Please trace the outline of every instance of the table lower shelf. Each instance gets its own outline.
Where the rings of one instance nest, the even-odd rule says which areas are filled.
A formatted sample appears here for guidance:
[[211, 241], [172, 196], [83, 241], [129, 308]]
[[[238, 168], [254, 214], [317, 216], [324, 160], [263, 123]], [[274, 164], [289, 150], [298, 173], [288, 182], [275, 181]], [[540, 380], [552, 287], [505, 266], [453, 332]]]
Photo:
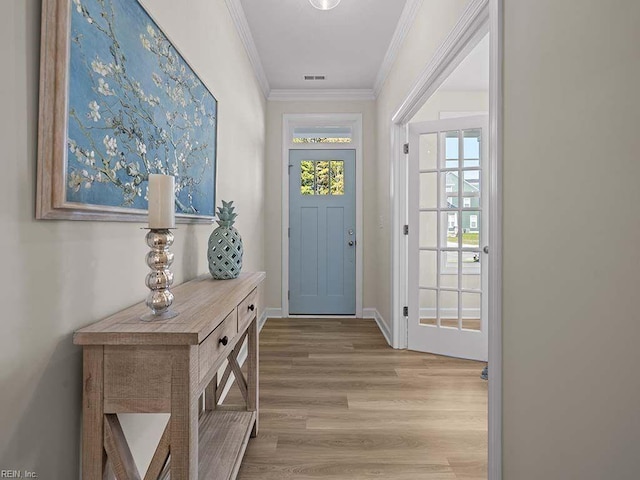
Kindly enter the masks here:
[[[204, 411], [199, 420], [199, 470], [199, 480], [232, 480], [236, 478], [256, 419], [256, 412], [226, 410]], [[170, 480], [170, 458], [161, 476], [161, 480]]]
[[255, 423], [256, 412], [221, 410], [203, 412], [199, 422], [199, 480], [220, 480], [235, 479], [247, 446], [252, 429]]

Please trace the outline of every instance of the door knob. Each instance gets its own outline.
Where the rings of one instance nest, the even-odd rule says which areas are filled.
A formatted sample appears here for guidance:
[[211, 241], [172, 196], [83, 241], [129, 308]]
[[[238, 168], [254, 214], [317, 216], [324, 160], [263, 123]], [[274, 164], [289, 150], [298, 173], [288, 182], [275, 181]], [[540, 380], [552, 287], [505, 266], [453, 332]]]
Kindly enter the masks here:
[[486, 254], [490, 253], [489, 252], [489, 246], [484, 246], [483, 251]]
[[229, 337], [225, 336], [219, 339], [219, 343], [225, 346], [228, 344], [228, 338]]
[[352, 240], [351, 239], [348, 243], [349, 246], [354, 246], [355, 242]]

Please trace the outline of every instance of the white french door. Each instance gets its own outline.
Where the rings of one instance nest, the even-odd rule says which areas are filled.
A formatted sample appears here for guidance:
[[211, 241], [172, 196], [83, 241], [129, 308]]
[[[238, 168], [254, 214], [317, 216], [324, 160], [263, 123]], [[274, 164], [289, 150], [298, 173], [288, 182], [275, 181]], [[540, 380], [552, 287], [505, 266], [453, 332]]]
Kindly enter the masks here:
[[409, 215], [408, 264], [408, 349], [463, 358], [486, 361], [488, 353], [488, 297], [487, 293], [489, 240], [487, 172], [488, 158], [488, 116], [475, 116], [409, 124], [409, 184], [408, 197]]

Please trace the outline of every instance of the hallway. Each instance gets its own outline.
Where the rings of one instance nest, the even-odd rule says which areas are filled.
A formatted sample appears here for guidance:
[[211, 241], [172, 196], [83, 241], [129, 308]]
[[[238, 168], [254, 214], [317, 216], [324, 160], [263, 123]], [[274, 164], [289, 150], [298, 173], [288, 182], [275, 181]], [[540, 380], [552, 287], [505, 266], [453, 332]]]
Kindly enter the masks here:
[[[260, 341], [260, 433], [249, 444], [238, 478], [242, 480], [258, 479], [263, 480], [347, 479], [392, 478], [396, 480], [486, 480], [487, 436], [487, 383], [479, 378], [483, 363], [389, 349], [374, 320], [290, 319], [269, 319], [262, 331]], [[233, 403], [240, 395], [234, 386], [226, 403]]]

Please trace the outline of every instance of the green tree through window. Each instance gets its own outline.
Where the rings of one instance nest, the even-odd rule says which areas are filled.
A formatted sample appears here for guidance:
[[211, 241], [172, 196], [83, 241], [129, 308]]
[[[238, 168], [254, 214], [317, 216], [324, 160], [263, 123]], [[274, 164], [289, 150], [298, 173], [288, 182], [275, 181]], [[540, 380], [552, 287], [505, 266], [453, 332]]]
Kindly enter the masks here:
[[344, 195], [344, 162], [335, 160], [327, 161], [311, 161], [307, 160], [301, 162], [301, 184], [300, 191], [302, 195]]
[[315, 162], [311, 161], [301, 161], [301, 195], [315, 195], [315, 171], [314, 166]]

